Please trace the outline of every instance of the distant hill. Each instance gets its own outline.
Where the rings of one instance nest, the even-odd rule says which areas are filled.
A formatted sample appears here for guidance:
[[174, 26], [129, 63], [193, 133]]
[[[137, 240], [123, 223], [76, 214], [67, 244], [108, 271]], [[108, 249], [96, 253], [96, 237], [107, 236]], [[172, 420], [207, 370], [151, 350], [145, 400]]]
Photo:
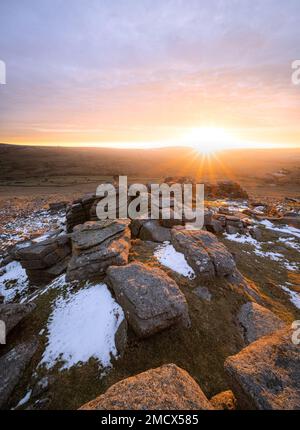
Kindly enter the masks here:
[[253, 178], [262, 177], [282, 169], [287, 169], [293, 172], [300, 167], [300, 148], [292, 149], [229, 150], [214, 154], [209, 157], [204, 157], [191, 148], [177, 148], [141, 149], [137, 150], [129, 149], [57, 147], [35, 146], [24, 146], [0, 144], [0, 180], [7, 180], [20, 178], [24, 179], [31, 178], [61, 176], [82, 176], [117, 175], [122, 174], [135, 177], [163, 177], [171, 175], [189, 175], [194, 176], [198, 179], [222, 179], [230, 177], [241, 178], [248, 176]]

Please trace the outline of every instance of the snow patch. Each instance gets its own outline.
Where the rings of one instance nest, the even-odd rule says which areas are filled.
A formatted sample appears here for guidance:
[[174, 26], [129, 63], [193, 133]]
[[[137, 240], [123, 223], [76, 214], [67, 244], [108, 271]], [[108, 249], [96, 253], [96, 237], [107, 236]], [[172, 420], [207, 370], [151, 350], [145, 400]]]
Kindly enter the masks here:
[[285, 286], [281, 286], [281, 288], [290, 296], [290, 300], [299, 310], [300, 308], [300, 294], [292, 290]]
[[8, 303], [14, 300], [17, 295], [21, 295], [25, 293], [29, 285], [28, 279], [25, 271], [22, 267], [20, 263], [16, 261], [13, 261], [2, 268], [3, 273], [0, 277], [0, 295], [4, 296], [5, 303]]
[[115, 344], [115, 334], [120, 324], [124, 318], [124, 314], [122, 309], [114, 300], [105, 284], [99, 284], [91, 286], [88, 283], [87, 288], [82, 289], [75, 293], [68, 292], [66, 297], [60, 297], [55, 301], [54, 308], [48, 322], [47, 328], [48, 332], [47, 336], [48, 340], [40, 365], [45, 365], [48, 369], [54, 366], [59, 361], [64, 361], [60, 369], [68, 369], [77, 364], [84, 363], [93, 357], [99, 360], [103, 367], [111, 367], [111, 356], [117, 356], [117, 350]]
[[233, 234], [225, 233], [224, 232], [224, 237], [228, 240], [229, 240], [244, 244], [250, 244], [255, 246], [259, 246], [259, 242], [257, 240], [250, 236], [246, 235], [242, 235], [238, 233]]
[[284, 264], [287, 270], [294, 271], [298, 271], [299, 269], [299, 264], [291, 262], [285, 261]]
[[21, 406], [25, 404], [30, 400], [32, 392], [31, 388], [19, 402], [14, 409], [16, 409]]
[[300, 251], [300, 245], [297, 243], [295, 243], [295, 237], [290, 237], [286, 238], [282, 237], [278, 239], [278, 241], [283, 243], [289, 247], [294, 249]]
[[168, 242], [164, 242], [163, 244], [158, 246], [155, 251], [154, 255], [158, 260], [161, 264], [167, 267], [183, 276], [187, 277], [191, 279], [195, 278], [195, 273], [189, 265], [186, 260], [184, 254], [177, 252], [173, 246]]
[[258, 223], [264, 226], [268, 229], [279, 232], [289, 234], [296, 237], [300, 238], [300, 229], [295, 228], [297, 227], [287, 226], [289, 225], [276, 226], [271, 222], [268, 220], [263, 220]]
[[246, 235], [242, 235], [237, 233], [233, 234], [224, 233], [224, 237], [228, 240], [234, 241], [243, 244], [249, 244], [255, 247], [253, 251], [257, 256], [270, 259], [270, 260], [277, 261], [283, 264], [286, 269], [291, 271], [295, 271], [298, 269], [298, 265], [285, 259], [284, 255], [277, 252], [267, 251], [263, 251], [261, 247], [263, 245], [255, 239], [250, 236]]

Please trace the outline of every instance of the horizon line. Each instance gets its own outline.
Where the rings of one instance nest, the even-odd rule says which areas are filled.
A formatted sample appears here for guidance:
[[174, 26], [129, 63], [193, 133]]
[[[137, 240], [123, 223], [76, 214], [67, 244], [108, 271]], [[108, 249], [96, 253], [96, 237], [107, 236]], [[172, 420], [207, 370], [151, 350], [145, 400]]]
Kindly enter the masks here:
[[[127, 150], [146, 150], [169, 149], [178, 149], [195, 150], [194, 145], [179, 145], [174, 143], [164, 144], [156, 142], [145, 142], [141, 143], [127, 142], [119, 142], [115, 144], [110, 142], [98, 143], [81, 143], [77, 144], [71, 143], [55, 143], [51, 142], [41, 143], [0, 142], [0, 145], [11, 146], [19, 146], [40, 148], [44, 147], [51, 148], [57, 148], [100, 149]], [[269, 143], [253, 144], [249, 143], [249, 145], [233, 146], [224, 147], [214, 152], [249, 150], [273, 150], [275, 149], [279, 150], [289, 149], [300, 150], [300, 144], [292, 145], [294, 144], [273, 144]]]

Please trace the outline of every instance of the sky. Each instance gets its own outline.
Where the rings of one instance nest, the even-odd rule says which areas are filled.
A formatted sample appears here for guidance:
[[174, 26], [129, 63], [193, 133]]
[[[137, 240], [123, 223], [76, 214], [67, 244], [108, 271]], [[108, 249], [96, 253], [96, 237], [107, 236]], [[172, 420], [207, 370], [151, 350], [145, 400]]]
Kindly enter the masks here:
[[293, 85], [291, 63], [300, 57], [300, 0], [137, 0], [0, 0], [0, 59], [6, 63], [6, 85], [0, 85], [0, 142], [35, 144], [142, 147], [189, 144], [190, 141], [231, 142], [235, 145], [254, 146], [265, 145], [300, 146], [300, 86]]

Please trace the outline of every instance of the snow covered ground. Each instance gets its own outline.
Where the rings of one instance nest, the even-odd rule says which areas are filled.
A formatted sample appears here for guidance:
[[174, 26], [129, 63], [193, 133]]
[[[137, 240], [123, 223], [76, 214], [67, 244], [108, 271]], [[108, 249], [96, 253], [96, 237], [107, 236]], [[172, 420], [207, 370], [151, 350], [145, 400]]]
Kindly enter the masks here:
[[300, 238], [300, 229], [298, 229], [294, 227], [286, 225], [276, 225], [271, 222], [268, 220], [263, 220], [258, 223], [266, 228], [277, 232], [288, 234], [295, 237]]
[[176, 251], [174, 247], [168, 242], [164, 242], [163, 244], [158, 246], [155, 251], [154, 255], [158, 260], [161, 264], [167, 267], [183, 276], [187, 277], [192, 280], [195, 276], [194, 270], [190, 267], [182, 253]]
[[[34, 301], [40, 296], [45, 294], [51, 289], [57, 289], [58, 297], [52, 306], [52, 311], [46, 327], [47, 335], [47, 345], [40, 362], [48, 368], [52, 367], [59, 361], [63, 362], [61, 369], [67, 369], [77, 364], [86, 362], [92, 357], [97, 358], [104, 368], [110, 366], [112, 356], [116, 357], [115, 334], [124, 317], [123, 310], [112, 297], [110, 292], [105, 284], [86, 284], [78, 291], [74, 293], [74, 285], [65, 281], [65, 275], [60, 276], [43, 288], [39, 288], [34, 294], [28, 294], [29, 283], [25, 271], [19, 263], [15, 261], [5, 267], [6, 271], [0, 278], [0, 294], [4, 296], [6, 303], [13, 301], [17, 297], [21, 303]], [[40, 334], [44, 334], [44, 329]]]
[[[234, 241], [243, 244], [249, 244], [254, 247], [253, 252], [258, 256], [270, 259], [274, 261], [277, 261], [283, 265], [286, 269], [291, 271], [295, 271], [299, 270], [299, 262], [292, 262], [287, 260], [280, 252], [266, 251], [262, 249], [263, 242], [258, 241], [249, 235], [238, 234], [232, 234], [224, 233], [224, 237], [228, 240]], [[271, 244], [278, 245], [282, 244], [298, 251], [300, 250], [300, 244], [299, 240], [300, 236], [300, 230], [294, 227], [289, 226], [285, 225], [281, 226], [276, 226], [268, 220], [264, 220], [257, 223], [265, 228], [285, 235], [284, 237], [280, 237], [274, 242]]]
[[60, 211], [56, 213], [52, 213], [47, 210], [39, 210], [25, 217], [20, 216], [2, 226], [0, 233], [0, 250], [5, 248], [18, 242], [29, 238], [36, 233], [40, 233], [39, 239], [34, 240], [43, 240], [47, 238], [47, 233], [44, 237], [44, 233], [58, 229], [65, 230], [65, 211]]
[[73, 366], [78, 364], [87, 362], [91, 357], [97, 358], [104, 368], [111, 366], [111, 356], [116, 357], [117, 353], [115, 342], [115, 334], [120, 324], [124, 318], [124, 314], [122, 309], [112, 297], [106, 285], [102, 284], [91, 285], [87, 284], [87, 286], [74, 293], [70, 289], [66, 296], [59, 297], [55, 302], [47, 326], [47, 345], [42, 357], [41, 364], [49, 368], [53, 367], [58, 362], [62, 361], [61, 369], [68, 369]]
[[[255, 255], [275, 261], [289, 271], [296, 272], [300, 270], [299, 257], [298, 261], [290, 261], [280, 252], [265, 251], [261, 248], [265, 242], [260, 242], [249, 235], [231, 234], [224, 233], [224, 237], [228, 240], [243, 244], [250, 244], [253, 248], [253, 252]], [[287, 225], [277, 226], [272, 223], [268, 220], [264, 220], [256, 223], [267, 229], [278, 233], [278, 239], [268, 244], [278, 245], [282, 245], [300, 252], [300, 230], [296, 228]], [[300, 294], [288, 287], [288, 282], [286, 285], [280, 286], [288, 295], [291, 302], [300, 310]]]
[[[40, 364], [50, 370], [58, 361], [62, 369], [68, 369], [72, 366], [87, 362], [92, 356], [98, 360], [103, 368], [108, 368], [111, 364], [111, 358], [118, 356], [115, 344], [115, 334], [124, 317], [123, 310], [113, 298], [105, 283], [93, 284], [85, 283], [80, 290], [76, 289], [73, 284], [67, 282], [64, 275], [59, 276], [43, 288], [39, 288], [32, 292], [26, 273], [19, 262], [13, 261], [0, 269], [0, 295], [4, 296], [4, 302], [8, 303], [16, 301], [21, 303], [32, 302], [52, 289], [56, 289], [57, 297], [52, 306], [52, 310], [46, 326], [39, 334], [44, 335], [46, 331], [47, 341]], [[19, 243], [22, 247], [22, 240], [30, 238], [34, 242], [39, 242], [48, 238], [53, 229], [64, 231], [64, 224], [65, 220], [64, 213], [52, 213], [48, 211], [38, 211], [27, 217], [20, 217], [7, 224], [1, 232], [0, 237], [1, 246], [5, 247]], [[27, 402], [31, 394], [29, 390], [18, 406]], [[36, 236], [36, 232], [41, 234]]]
[[243, 244], [249, 244], [253, 246], [254, 248], [253, 252], [258, 256], [268, 258], [275, 261], [280, 261], [285, 258], [284, 257], [283, 255], [277, 252], [265, 251], [264, 252], [261, 248], [262, 246], [262, 242], [260, 242], [255, 239], [249, 235], [244, 235], [236, 233], [237, 234], [232, 234], [224, 233], [224, 237], [228, 240], [234, 241]]

